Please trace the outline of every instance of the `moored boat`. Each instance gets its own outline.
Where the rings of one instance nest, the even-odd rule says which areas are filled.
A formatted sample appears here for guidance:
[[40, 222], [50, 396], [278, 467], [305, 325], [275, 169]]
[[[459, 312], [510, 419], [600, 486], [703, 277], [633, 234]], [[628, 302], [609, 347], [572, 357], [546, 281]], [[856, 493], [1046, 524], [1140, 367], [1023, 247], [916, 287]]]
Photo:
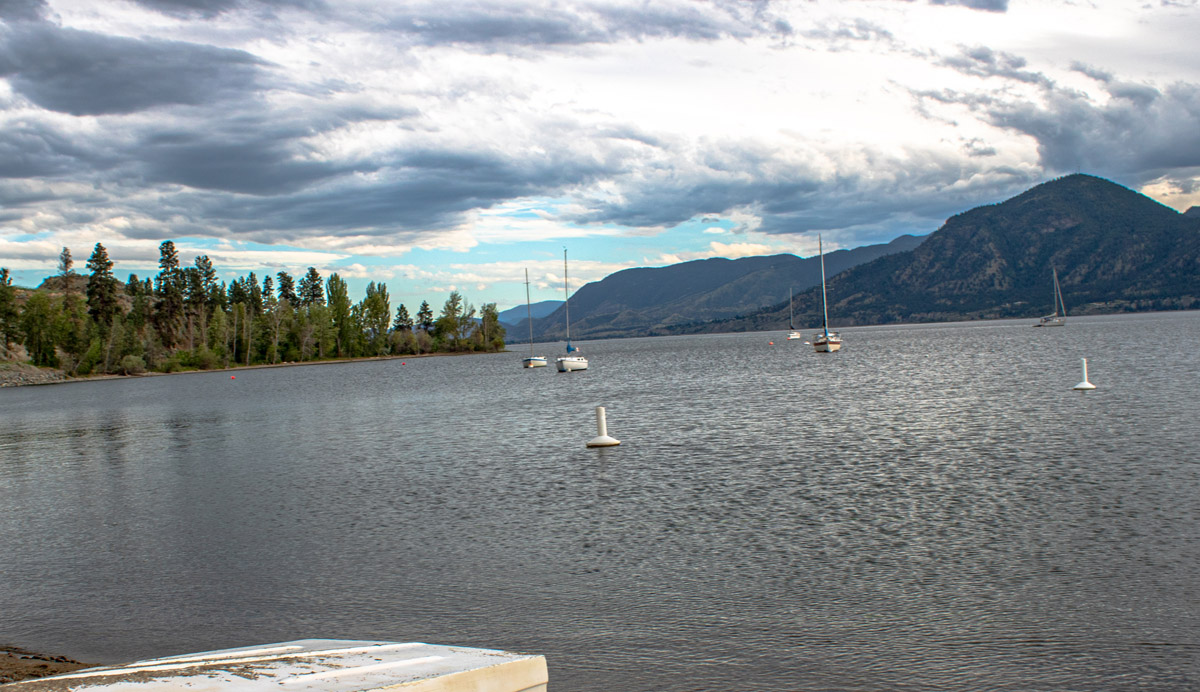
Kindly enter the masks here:
[[567, 264], [567, 251], [564, 247], [564, 305], [566, 324], [566, 349], [567, 355], [556, 358], [556, 365], [558, 372], [568, 372], [584, 370], [588, 369], [589, 364], [587, 358], [581, 355], [571, 355], [579, 350], [570, 343], [569, 296], [569, 284]]
[[527, 291], [527, 310], [529, 329], [529, 333], [530, 355], [522, 360], [523, 368], [545, 367], [549, 363], [545, 356], [534, 355], [533, 336], [533, 328], [530, 301], [528, 269], [526, 267], [525, 272], [526, 279], [525, 283]]
[[830, 332], [828, 326], [828, 314], [826, 292], [826, 281], [823, 257], [823, 248], [820, 235], [818, 236], [821, 273], [823, 316], [823, 325], [822, 332], [815, 334], [812, 341], [815, 351], [829, 353], [838, 351], [842, 346], [842, 339], [837, 332]]
[[799, 340], [803, 338], [801, 333], [794, 326], [792, 289], [789, 286], [789, 332], [787, 335], [787, 340]]
[[1056, 268], [1052, 268], [1054, 295], [1054, 313], [1041, 317], [1038, 323], [1032, 325], [1035, 327], [1060, 327], [1065, 325], [1066, 313], [1057, 276]]

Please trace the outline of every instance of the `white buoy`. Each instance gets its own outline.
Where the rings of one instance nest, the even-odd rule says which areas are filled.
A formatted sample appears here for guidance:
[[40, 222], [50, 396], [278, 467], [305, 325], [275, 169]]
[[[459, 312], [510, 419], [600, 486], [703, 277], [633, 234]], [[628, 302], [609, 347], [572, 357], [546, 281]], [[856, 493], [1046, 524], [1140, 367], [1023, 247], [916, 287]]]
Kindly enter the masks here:
[[601, 406], [597, 406], [595, 410], [597, 427], [597, 436], [586, 443], [586, 447], [607, 447], [620, 445], [620, 441], [607, 435], [606, 416], [605, 408]]
[[1074, 390], [1083, 391], [1092, 390], [1097, 387], [1088, 381], [1087, 362], [1086, 358], [1081, 358], [1082, 368], [1082, 376], [1083, 378], [1081, 382], [1073, 387]]

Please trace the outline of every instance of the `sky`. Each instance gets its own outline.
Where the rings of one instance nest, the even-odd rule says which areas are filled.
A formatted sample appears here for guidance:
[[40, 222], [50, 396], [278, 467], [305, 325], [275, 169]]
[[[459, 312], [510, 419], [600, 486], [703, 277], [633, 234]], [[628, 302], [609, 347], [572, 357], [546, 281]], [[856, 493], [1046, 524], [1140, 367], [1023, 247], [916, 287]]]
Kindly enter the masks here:
[[441, 306], [450, 291], [505, 309], [525, 301], [524, 269], [529, 269], [533, 301], [563, 297], [563, 249], [569, 251], [571, 290], [624, 268], [708, 258], [815, 252], [819, 233], [827, 251], [933, 232], [953, 214], [1010, 197], [1040, 183], [1075, 171], [1106, 177], [1181, 211], [1200, 202], [1200, 0], [843, 0], [660, 0], [391, 2], [370, 0], [0, 0], [0, 265], [27, 287], [56, 272], [60, 248], [69, 247], [80, 273], [97, 242], [105, 245], [118, 278], [156, 274], [160, 242], [173, 240], [185, 265], [207, 254], [226, 281], [249, 274], [338, 272], [360, 299], [367, 281], [386, 283], [393, 304]]

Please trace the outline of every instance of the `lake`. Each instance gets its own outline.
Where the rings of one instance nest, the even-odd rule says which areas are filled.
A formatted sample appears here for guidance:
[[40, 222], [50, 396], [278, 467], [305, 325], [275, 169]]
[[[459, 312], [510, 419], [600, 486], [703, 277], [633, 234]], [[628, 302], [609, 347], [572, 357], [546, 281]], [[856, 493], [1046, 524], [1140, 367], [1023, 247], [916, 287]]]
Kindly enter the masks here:
[[[545, 654], [555, 690], [1180, 690], [1200, 685], [1200, 312], [1074, 318], [1062, 329], [1030, 329], [1031, 320], [844, 329], [844, 350], [820, 355], [781, 332], [581, 342], [590, 371], [522, 370], [523, 345], [506, 354], [358, 362], [141, 378], [0, 390], [0, 642], [103, 663], [312, 637], [421, 641]], [[587, 450], [597, 405], [605, 405], [616, 448]], [[1076, 393], [1083, 356], [1096, 391]], [[561, 354], [562, 343], [539, 346], [545, 355]]]

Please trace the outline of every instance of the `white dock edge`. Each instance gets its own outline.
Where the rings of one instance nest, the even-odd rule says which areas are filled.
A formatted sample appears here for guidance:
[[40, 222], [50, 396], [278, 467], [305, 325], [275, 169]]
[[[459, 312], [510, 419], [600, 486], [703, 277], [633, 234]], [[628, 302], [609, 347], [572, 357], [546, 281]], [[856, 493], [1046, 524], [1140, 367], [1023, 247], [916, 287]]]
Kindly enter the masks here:
[[375, 690], [396, 690], [400, 692], [545, 692], [548, 680], [545, 657], [493, 650], [398, 642], [309, 639], [265, 645], [222, 650], [141, 661], [127, 665], [90, 668], [61, 675], [0, 685], [4, 692], [66, 692], [85, 689], [100, 692], [158, 692], [185, 690], [192, 692], [247, 692], [278, 691], [363, 692]]

